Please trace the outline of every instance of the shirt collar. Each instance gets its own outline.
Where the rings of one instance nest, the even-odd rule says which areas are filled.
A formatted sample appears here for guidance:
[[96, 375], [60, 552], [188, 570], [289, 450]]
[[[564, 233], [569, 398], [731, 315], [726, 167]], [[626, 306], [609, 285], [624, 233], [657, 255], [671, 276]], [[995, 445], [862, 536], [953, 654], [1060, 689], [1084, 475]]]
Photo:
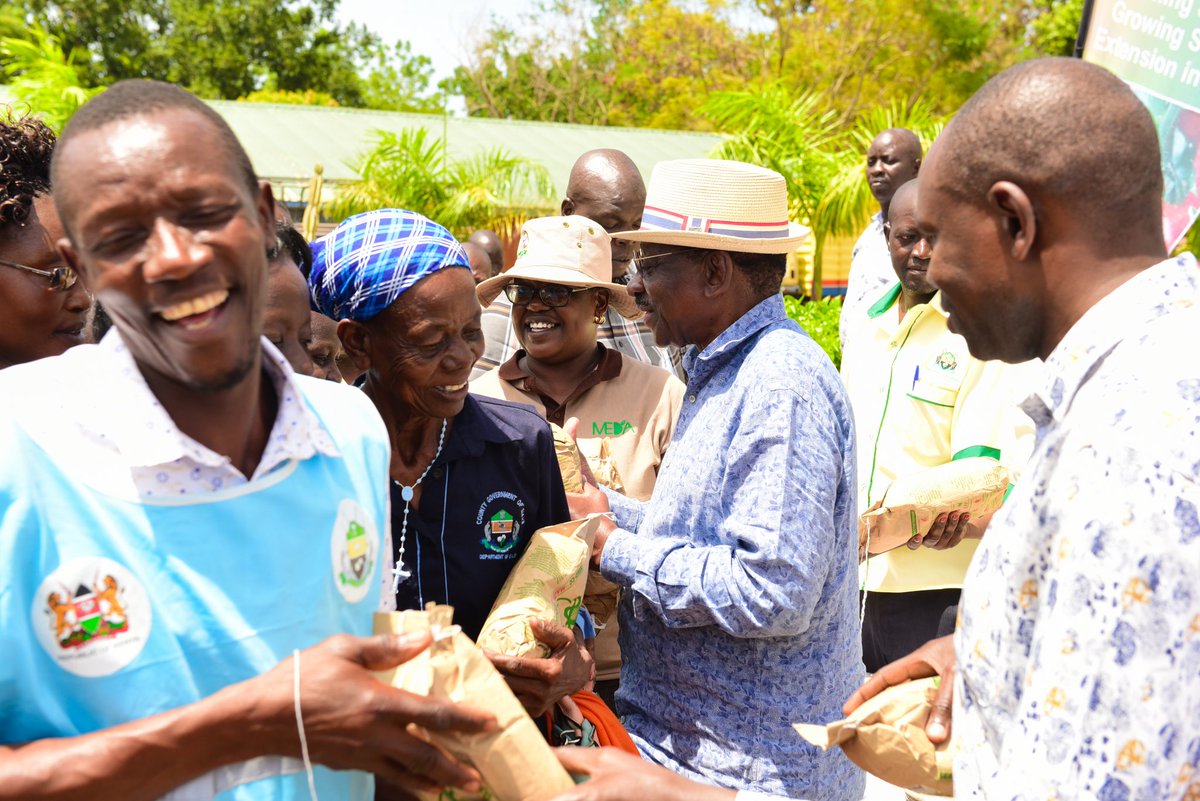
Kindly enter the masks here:
[[519, 407], [535, 414], [528, 404], [518, 404], [492, 399], [484, 399], [469, 393], [466, 397], [462, 411], [455, 417], [443, 452], [433, 463], [439, 465], [465, 458], [477, 457], [483, 455], [487, 443], [504, 444], [525, 439], [525, 433], [513, 426], [501, 416], [493, 412], [491, 405], [499, 404]]
[[[107, 438], [122, 455], [122, 461], [132, 467], [152, 467], [168, 464], [187, 458], [201, 465], [216, 467], [230, 463], [228, 457], [216, 453], [181, 431], [150, 389], [118, 331], [114, 326], [98, 346], [108, 354], [113, 370], [113, 380], [106, 395], [109, 409], [103, 416]], [[331, 437], [305, 401], [292, 369], [280, 352], [265, 338], [261, 338], [264, 368], [276, 392], [278, 411], [256, 474], [263, 474], [287, 459], [306, 459], [318, 452], [332, 457], [340, 455]]]
[[[902, 286], [900, 282], [896, 282], [868, 309], [868, 317], [872, 319], [879, 318], [895, 306], [899, 299], [902, 291]], [[920, 310], [931, 309], [938, 313], [943, 319], [948, 319], [948, 315], [943, 308], [940, 290], [926, 303], [908, 309], [902, 322], [917, 318], [912, 314]], [[895, 320], [894, 316], [889, 319]]]
[[764, 329], [773, 324], [788, 320], [781, 294], [776, 294], [762, 301], [748, 311], [724, 331], [701, 352], [694, 347], [690, 348], [684, 357], [684, 366], [687, 373], [693, 380], [702, 379], [716, 370], [735, 353], [740, 349], [741, 345]]
[[[602, 343], [597, 343], [596, 347], [600, 352], [595, 369], [585, 378], [585, 382], [594, 376], [597, 383], [619, 377], [621, 370], [622, 359], [619, 353], [606, 347]], [[526, 351], [519, 349], [506, 361], [498, 369], [498, 377], [503, 380], [515, 385], [533, 379], [532, 373], [521, 367], [520, 362], [526, 355]]]
[[1173, 311], [1193, 306], [1200, 295], [1200, 280], [1195, 257], [1188, 252], [1148, 268], [1118, 287], [1087, 310], [1068, 331], [1045, 361], [1045, 384], [1022, 406], [1040, 426], [1049, 423], [1051, 419], [1060, 421], [1074, 396], [1108, 354], [1118, 346], [1128, 334]]

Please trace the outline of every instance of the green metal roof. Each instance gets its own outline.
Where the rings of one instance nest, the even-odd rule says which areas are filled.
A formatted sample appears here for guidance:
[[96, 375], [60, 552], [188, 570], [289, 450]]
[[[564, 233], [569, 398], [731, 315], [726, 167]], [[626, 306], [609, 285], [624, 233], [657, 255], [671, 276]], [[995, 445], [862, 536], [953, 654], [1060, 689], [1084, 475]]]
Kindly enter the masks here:
[[450, 157], [460, 157], [497, 146], [545, 166], [561, 194], [571, 167], [580, 154], [594, 148], [614, 148], [628, 153], [648, 180], [652, 167], [661, 160], [706, 157], [723, 139], [717, 134], [507, 120], [280, 104], [265, 104], [230, 101], [209, 101], [213, 108], [227, 120], [246, 149], [259, 176], [283, 189], [285, 200], [300, 200], [299, 189], [307, 185], [315, 163], [323, 163], [325, 180], [334, 183], [358, 178], [350, 165], [370, 146], [372, 130], [396, 131], [421, 126], [433, 136], [445, 136]]

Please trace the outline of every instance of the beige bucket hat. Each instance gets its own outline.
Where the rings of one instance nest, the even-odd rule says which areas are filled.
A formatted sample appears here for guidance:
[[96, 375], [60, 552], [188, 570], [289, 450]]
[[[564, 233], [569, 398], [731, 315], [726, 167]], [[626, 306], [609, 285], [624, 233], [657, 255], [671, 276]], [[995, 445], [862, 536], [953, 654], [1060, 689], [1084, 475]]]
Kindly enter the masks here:
[[514, 265], [505, 272], [480, 283], [476, 289], [478, 299], [484, 307], [488, 307], [514, 278], [577, 287], [591, 287], [609, 290], [609, 304], [625, 318], [638, 319], [643, 315], [624, 286], [612, 282], [611, 238], [599, 224], [584, 216], [566, 216], [536, 218], [526, 222], [523, 227]]
[[787, 253], [797, 249], [810, 232], [808, 228], [788, 220], [787, 188], [784, 178], [776, 171], [736, 161], [705, 159], [686, 159], [660, 162], [653, 168], [640, 230], [614, 233], [613, 237], [631, 241], [753, 253]]

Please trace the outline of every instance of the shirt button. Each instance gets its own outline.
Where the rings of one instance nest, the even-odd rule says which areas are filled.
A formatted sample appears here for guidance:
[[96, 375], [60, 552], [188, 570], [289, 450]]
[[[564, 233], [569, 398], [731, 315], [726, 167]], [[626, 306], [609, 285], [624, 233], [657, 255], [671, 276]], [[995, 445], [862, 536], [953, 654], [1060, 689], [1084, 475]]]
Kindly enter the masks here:
[[693, 394], [688, 397], [689, 402], [694, 403], [696, 402], [696, 396], [697, 395]]
[[437, 467], [431, 471], [431, 474], [434, 479], [438, 479], [442, 478], [444, 472], [442, 467]]

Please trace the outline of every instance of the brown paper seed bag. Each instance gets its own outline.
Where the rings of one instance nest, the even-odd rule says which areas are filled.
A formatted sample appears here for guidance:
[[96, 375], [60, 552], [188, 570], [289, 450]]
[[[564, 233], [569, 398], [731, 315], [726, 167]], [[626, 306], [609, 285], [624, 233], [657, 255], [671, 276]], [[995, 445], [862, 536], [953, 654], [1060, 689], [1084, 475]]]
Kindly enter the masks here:
[[890, 688], [868, 700], [847, 718], [825, 725], [794, 724], [795, 730], [808, 742], [825, 750], [839, 745], [847, 757], [860, 768], [885, 781], [909, 790], [950, 795], [953, 791], [952, 782], [953, 753], [949, 742], [935, 747], [925, 734], [924, 726], [937, 693], [938, 679], [934, 677], [905, 683]]
[[578, 448], [582, 457], [586, 459], [589, 467], [598, 485], [607, 487], [624, 495], [625, 489], [610, 449], [608, 436], [599, 438], [583, 438], [578, 440]]
[[535, 532], [526, 549], [508, 576], [477, 639], [480, 648], [509, 656], [549, 657], [549, 649], [533, 636], [529, 623], [536, 618], [556, 622], [569, 628], [573, 627], [582, 603], [595, 532], [602, 515], [591, 515], [585, 519], [542, 528]]
[[581, 454], [576, 442], [561, 428], [554, 424], [550, 424], [554, 441], [555, 451], [565, 490], [572, 493], [581, 493], [583, 489], [583, 482], [581, 468]]
[[435, 639], [429, 649], [395, 669], [378, 674], [383, 682], [416, 694], [460, 703], [494, 715], [500, 728], [489, 734], [437, 733], [419, 729], [421, 736], [478, 770], [486, 789], [477, 795], [449, 788], [440, 793], [417, 792], [422, 801], [493, 799], [497, 801], [545, 801], [575, 786], [573, 781], [556, 759], [550, 746], [497, 670], [477, 646], [455, 626], [451, 626], [452, 607], [430, 604], [427, 610], [375, 614], [375, 633], [400, 633], [417, 630], [433, 630]]
[[[617, 492], [624, 493], [625, 489], [609, 447], [609, 437], [583, 439], [579, 440], [579, 451], [586, 460], [598, 484], [609, 488]], [[618, 585], [606, 579], [597, 570], [588, 573], [584, 604], [596, 622], [601, 626], [605, 626], [615, 613], [619, 597], [620, 589]]]
[[875, 555], [906, 544], [913, 536], [926, 534], [938, 515], [959, 510], [969, 512], [973, 522], [993, 513], [1002, 505], [1011, 480], [1011, 472], [999, 462], [987, 457], [973, 457], [954, 461], [898, 479], [889, 486], [882, 499], [882, 507], [865, 513], [858, 519], [860, 551]]

